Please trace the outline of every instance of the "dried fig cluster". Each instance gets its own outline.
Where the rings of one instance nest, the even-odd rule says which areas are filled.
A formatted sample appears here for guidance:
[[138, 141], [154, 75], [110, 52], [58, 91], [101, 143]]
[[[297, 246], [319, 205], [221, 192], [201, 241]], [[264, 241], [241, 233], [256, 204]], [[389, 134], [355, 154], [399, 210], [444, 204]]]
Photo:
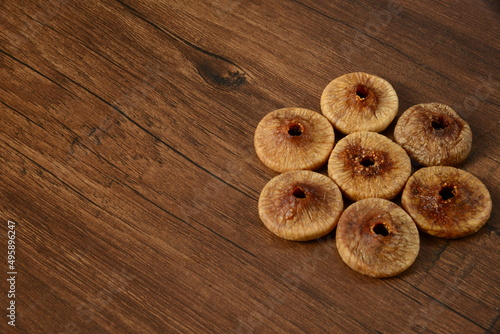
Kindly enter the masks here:
[[[340, 257], [351, 268], [360, 273], [374, 277], [389, 277], [399, 274], [411, 266], [417, 257], [420, 246], [418, 230], [433, 236], [445, 238], [465, 237], [479, 230], [489, 219], [492, 208], [491, 197], [485, 185], [475, 176], [454, 166], [464, 162], [471, 150], [472, 134], [470, 126], [449, 106], [439, 103], [418, 104], [405, 110], [397, 121], [394, 131], [395, 142], [381, 134], [394, 120], [398, 111], [398, 96], [390, 83], [380, 77], [362, 72], [355, 72], [336, 78], [326, 86], [321, 96], [321, 113], [303, 108], [283, 108], [271, 112], [260, 121], [255, 131], [254, 144], [257, 155], [264, 164], [280, 174], [271, 179], [262, 190], [258, 203], [259, 215], [265, 226], [276, 235], [287, 240], [302, 241], [312, 240], [326, 235], [336, 229], [336, 244]], [[345, 135], [336, 144], [334, 129]], [[391, 201], [401, 193], [401, 206]], [[317, 170], [326, 164], [328, 168], [326, 175]], [[354, 203], [345, 208], [343, 198]], [[412, 160], [417, 167], [412, 175]]]

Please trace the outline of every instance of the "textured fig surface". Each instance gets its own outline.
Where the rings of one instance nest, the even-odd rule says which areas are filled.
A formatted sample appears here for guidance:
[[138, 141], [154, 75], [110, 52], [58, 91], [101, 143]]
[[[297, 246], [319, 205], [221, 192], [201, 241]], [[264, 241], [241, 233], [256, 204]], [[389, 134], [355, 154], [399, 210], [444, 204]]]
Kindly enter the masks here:
[[404, 271], [413, 264], [419, 252], [420, 244], [418, 230], [412, 219], [404, 210], [394, 203], [384, 199], [371, 198], [358, 201], [351, 205], [344, 211], [339, 220], [336, 232], [336, 245], [342, 260], [350, 267], [356, 271], [369, 276], [382, 278], [394, 276]]
[[464, 161], [470, 153], [472, 144], [472, 132], [470, 126], [450, 107], [446, 105], [438, 103], [429, 103], [412, 106], [402, 114], [397, 123], [394, 132], [395, 140], [407, 151], [411, 158], [419, 164], [424, 166], [447, 165], [456, 165]]
[[492, 202], [488, 189], [478, 178], [466, 171], [457, 168], [446, 166], [434, 166], [420, 169], [411, 176], [406, 185], [402, 197], [402, 204], [405, 209], [412, 217], [420, 230], [434, 236], [446, 238], [457, 238], [469, 235], [477, 231], [486, 223], [490, 216], [492, 208]]
[[327, 117], [337, 130], [345, 134], [361, 131], [368, 131], [381, 132], [390, 124], [397, 114], [399, 102], [396, 92], [390, 83], [380, 77], [370, 74], [362, 72], [354, 72], [339, 77], [330, 82], [325, 88], [321, 97], [321, 109], [324, 116]]
[[324, 236], [333, 230], [343, 209], [343, 202], [341, 192], [335, 183], [327, 176], [311, 171], [300, 170], [283, 173], [273, 178], [266, 184], [261, 193], [258, 205], [260, 218], [268, 229], [279, 237], [289, 240], [302, 241], [312, 240]]
[[357, 132], [348, 135], [339, 141], [333, 150], [328, 162], [328, 174], [338, 185], [344, 194], [350, 199], [355, 201], [366, 198], [379, 198], [392, 199], [402, 190], [411, 173], [411, 161], [405, 150], [385, 136], [372, 132]]
[[283, 172], [295, 170], [313, 170], [318, 168], [325, 164], [330, 154], [334, 144], [334, 133], [332, 125], [324, 116], [317, 112], [308, 109], [300, 108], [283, 108], [274, 111], [266, 115], [259, 123], [255, 131], [254, 142], [256, 152], [261, 161], [268, 167], [278, 172]]

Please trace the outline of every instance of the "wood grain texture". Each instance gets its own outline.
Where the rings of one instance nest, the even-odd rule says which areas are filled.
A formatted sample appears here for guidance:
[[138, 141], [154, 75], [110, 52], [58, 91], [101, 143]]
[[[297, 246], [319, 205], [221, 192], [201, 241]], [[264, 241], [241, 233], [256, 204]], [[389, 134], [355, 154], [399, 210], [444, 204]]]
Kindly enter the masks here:
[[[0, 204], [2, 263], [6, 262], [8, 220], [17, 221], [17, 328], [6, 325], [8, 281], [1, 279], [1, 333], [26, 333], [490, 333], [499, 332], [499, 208], [499, 95], [500, 14], [498, 1], [326, 1], [169, 0], [151, 1], [107, 0], [1, 1], [0, 6]], [[494, 210], [486, 226], [473, 236], [456, 240], [445, 240], [422, 235], [420, 256], [409, 270], [396, 278], [377, 280], [356, 274], [340, 261], [333, 235], [308, 243], [287, 242], [271, 235], [259, 220], [256, 203], [261, 189], [275, 174], [260, 163], [253, 148], [253, 133], [259, 120], [271, 110], [294, 105], [319, 111], [319, 95], [331, 79], [356, 70], [377, 74], [392, 83], [400, 98], [400, 114], [413, 104], [436, 101], [451, 105], [471, 126], [474, 136], [472, 153], [462, 168], [478, 176], [490, 188]], [[6, 277], [7, 265], [2, 264], [0, 276]], [[384, 134], [392, 137], [392, 126]]]

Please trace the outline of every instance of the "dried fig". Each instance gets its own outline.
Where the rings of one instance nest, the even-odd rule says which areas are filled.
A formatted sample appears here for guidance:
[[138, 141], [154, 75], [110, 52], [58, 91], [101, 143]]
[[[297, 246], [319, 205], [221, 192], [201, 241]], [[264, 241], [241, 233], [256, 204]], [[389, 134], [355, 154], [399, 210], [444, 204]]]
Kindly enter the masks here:
[[325, 117], [319, 113], [308, 109], [300, 108], [283, 108], [274, 111], [266, 115], [259, 123], [255, 132], [254, 143], [257, 155], [266, 166], [278, 172], [283, 172], [295, 170], [313, 170], [318, 168], [325, 164], [330, 154], [334, 144], [334, 134], [333, 127]]
[[434, 166], [423, 168], [415, 172], [409, 179], [403, 191], [402, 200], [402, 206], [414, 220], [420, 230], [433, 236], [447, 238], [457, 238], [469, 235], [480, 229], [490, 217], [492, 206], [492, 201], [486, 186], [477, 178], [469, 172], [457, 168], [446, 166]]
[[418, 230], [411, 218], [402, 208], [390, 201], [383, 199], [370, 198], [359, 201], [351, 205], [344, 211], [339, 220], [336, 232], [336, 243], [338, 251], [343, 261], [354, 270], [366, 275], [379, 278], [395, 276], [410, 267], [414, 262], [419, 252], [420, 244]]
[[343, 202], [341, 192], [335, 183], [325, 175], [311, 171], [300, 170], [287, 172], [279, 175], [270, 180], [264, 187], [261, 193], [258, 205], [260, 218], [268, 229], [279, 237], [289, 240], [302, 241], [312, 240], [324, 236], [333, 230], [343, 209]]
[[325, 115], [337, 130], [345, 134], [361, 131], [368, 131], [381, 132], [390, 124], [397, 114], [398, 108], [398, 96], [390, 83], [380, 77], [362, 72], [354, 72], [339, 77], [330, 82], [323, 91], [321, 98], [321, 108], [323, 115]]
[[394, 132], [395, 140], [407, 151], [411, 158], [419, 164], [424, 166], [447, 165], [456, 165], [464, 161], [470, 153], [472, 142], [472, 134], [470, 126], [449, 106], [439, 103], [429, 103], [425, 104], [419, 104], [411, 107], [402, 114], [397, 123]]
[[411, 173], [411, 162], [405, 150], [385, 136], [372, 132], [357, 132], [348, 135], [339, 141], [333, 150], [328, 162], [328, 174], [333, 179], [348, 198], [355, 201], [362, 199], [375, 197], [379, 198], [392, 199], [402, 190]]

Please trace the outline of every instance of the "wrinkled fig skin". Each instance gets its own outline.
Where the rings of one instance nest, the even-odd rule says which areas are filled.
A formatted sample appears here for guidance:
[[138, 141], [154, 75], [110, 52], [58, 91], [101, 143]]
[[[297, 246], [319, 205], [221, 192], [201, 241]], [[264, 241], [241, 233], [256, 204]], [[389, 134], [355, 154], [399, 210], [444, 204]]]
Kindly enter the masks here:
[[373, 277], [381, 278], [394, 276], [404, 271], [413, 264], [419, 252], [420, 244], [418, 230], [411, 218], [404, 210], [397, 205], [387, 200], [371, 198], [359, 201], [348, 207], [341, 216], [338, 223], [336, 233], [336, 245], [342, 260], [355, 271]]
[[375, 197], [379, 198], [392, 199], [402, 190], [411, 173], [411, 161], [405, 150], [385, 136], [372, 132], [359, 132], [348, 135], [338, 142], [333, 150], [328, 162], [328, 174], [338, 185], [346, 197], [354, 201], [362, 199]]
[[397, 114], [399, 104], [397, 95], [392, 85], [380, 77], [362, 72], [354, 72], [342, 76], [335, 79], [328, 84], [324, 90], [321, 97], [321, 109], [324, 116], [327, 117], [337, 130], [345, 134], [361, 131], [368, 131], [381, 132], [390, 124]]
[[259, 123], [256, 129], [254, 140], [255, 149], [258, 156], [265, 165], [273, 170], [281, 173], [294, 170], [313, 170], [318, 168], [325, 164], [330, 154], [334, 144], [334, 133], [333, 128], [329, 121], [321, 114], [311, 110], [300, 108], [283, 108], [274, 111], [266, 115]]
[[298, 241], [308, 241], [324, 236], [333, 230], [343, 209], [343, 202], [341, 192], [335, 183], [325, 175], [310, 171], [291, 171], [277, 176], [270, 180], [262, 190], [258, 204], [260, 217], [264, 224], [271, 232], [284, 239]]
[[399, 119], [396, 125], [394, 133], [395, 139], [408, 153], [414, 161], [423, 166], [447, 165], [451, 166], [459, 164], [465, 160], [471, 151], [472, 141], [472, 134], [470, 126], [450, 107], [446, 105], [438, 103], [428, 103], [413, 106], [406, 110]]
[[433, 236], [445, 238], [460, 238], [476, 232], [486, 223], [490, 216], [492, 208], [492, 202], [489, 192], [484, 184], [477, 178], [468, 172], [457, 168], [446, 166], [435, 166], [420, 169], [411, 176], [403, 192], [402, 199], [402, 204], [404, 208], [412, 217], [420, 230]]

